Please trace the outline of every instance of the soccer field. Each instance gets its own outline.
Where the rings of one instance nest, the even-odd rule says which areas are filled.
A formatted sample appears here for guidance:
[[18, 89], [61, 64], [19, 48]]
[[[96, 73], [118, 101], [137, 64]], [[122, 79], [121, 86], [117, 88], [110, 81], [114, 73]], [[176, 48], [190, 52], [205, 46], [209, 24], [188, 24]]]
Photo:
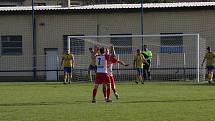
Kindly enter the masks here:
[[93, 104], [91, 103], [91, 99], [93, 84], [91, 83], [82, 83], [66, 85], [58, 83], [33, 83], [0, 83], [0, 121], [214, 121], [215, 117], [215, 85], [190, 83], [191, 82], [147, 82], [143, 85], [138, 85], [131, 83], [117, 83], [117, 88], [121, 98], [117, 101], [112, 94], [113, 103], [105, 103], [103, 97], [100, 85], [97, 95], [97, 103]]

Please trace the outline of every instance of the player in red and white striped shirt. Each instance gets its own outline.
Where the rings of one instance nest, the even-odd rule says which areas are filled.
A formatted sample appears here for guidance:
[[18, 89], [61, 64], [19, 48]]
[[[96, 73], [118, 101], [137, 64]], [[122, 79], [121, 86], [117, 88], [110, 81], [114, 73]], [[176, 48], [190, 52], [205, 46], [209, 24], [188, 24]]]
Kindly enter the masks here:
[[93, 96], [92, 103], [95, 103], [96, 101], [96, 97], [97, 91], [99, 84], [103, 84], [106, 88], [106, 91], [104, 92], [107, 98], [106, 97], [106, 102], [112, 102], [111, 98], [110, 100], [111, 85], [110, 78], [108, 74], [108, 70], [107, 66], [110, 60], [113, 62], [117, 61], [116, 59], [105, 53], [105, 49], [104, 48], [100, 48], [100, 54], [96, 56], [96, 67], [97, 65], [96, 79], [93, 91]]
[[[114, 93], [114, 94], [116, 97], [117, 100], [119, 97], [119, 95], [116, 90], [115, 81], [115, 77], [113, 73], [113, 64], [121, 63], [119, 64], [126, 66], [130, 65], [129, 64], [125, 64], [124, 62], [117, 59], [116, 56], [115, 51], [113, 46], [111, 46], [112, 51], [110, 54], [109, 49], [106, 49], [106, 54], [111, 56], [108, 57], [110, 57], [108, 62], [107, 65], [107, 69], [111, 84], [111, 88]], [[105, 99], [106, 97], [105, 93], [106, 89], [105, 86], [103, 84], [103, 92]]]

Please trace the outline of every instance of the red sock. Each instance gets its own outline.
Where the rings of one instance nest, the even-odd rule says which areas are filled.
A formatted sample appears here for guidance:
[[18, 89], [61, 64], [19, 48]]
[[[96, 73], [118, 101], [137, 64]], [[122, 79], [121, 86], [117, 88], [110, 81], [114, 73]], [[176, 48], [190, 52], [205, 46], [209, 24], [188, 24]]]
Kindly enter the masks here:
[[107, 88], [107, 99], [109, 99], [110, 95], [110, 93], [111, 89], [109, 88]]
[[93, 89], [93, 98], [94, 100], [97, 93], [97, 89]]
[[105, 89], [103, 89], [103, 93], [105, 98], [107, 97], [107, 90]]

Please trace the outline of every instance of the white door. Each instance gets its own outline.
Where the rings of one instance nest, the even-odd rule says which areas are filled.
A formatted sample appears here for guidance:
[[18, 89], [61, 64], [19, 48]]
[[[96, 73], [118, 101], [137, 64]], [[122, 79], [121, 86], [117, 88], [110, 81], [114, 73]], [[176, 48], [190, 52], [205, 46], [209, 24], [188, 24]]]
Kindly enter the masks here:
[[57, 80], [58, 76], [58, 71], [57, 73], [58, 65], [58, 61], [57, 50], [53, 49], [51, 50], [46, 50], [46, 70], [49, 70], [47, 71], [46, 72], [46, 80]]

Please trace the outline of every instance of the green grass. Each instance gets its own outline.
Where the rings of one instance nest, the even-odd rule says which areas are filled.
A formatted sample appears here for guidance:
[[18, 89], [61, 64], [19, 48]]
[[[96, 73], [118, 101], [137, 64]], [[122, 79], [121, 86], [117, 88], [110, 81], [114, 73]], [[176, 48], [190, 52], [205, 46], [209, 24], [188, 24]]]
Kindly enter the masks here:
[[105, 103], [103, 97], [101, 88], [100, 86], [97, 95], [97, 104], [91, 104], [91, 99], [93, 84], [89, 83], [84, 83], [65, 85], [57, 83], [0, 83], [0, 121], [214, 121], [215, 117], [215, 85], [202, 84], [198, 84], [187, 82], [165, 82], [161, 83], [157, 82], [146, 82], [145, 85], [138, 85], [131, 83], [118, 83], [117, 88], [121, 98], [117, 100], [113, 97], [113, 103]]

